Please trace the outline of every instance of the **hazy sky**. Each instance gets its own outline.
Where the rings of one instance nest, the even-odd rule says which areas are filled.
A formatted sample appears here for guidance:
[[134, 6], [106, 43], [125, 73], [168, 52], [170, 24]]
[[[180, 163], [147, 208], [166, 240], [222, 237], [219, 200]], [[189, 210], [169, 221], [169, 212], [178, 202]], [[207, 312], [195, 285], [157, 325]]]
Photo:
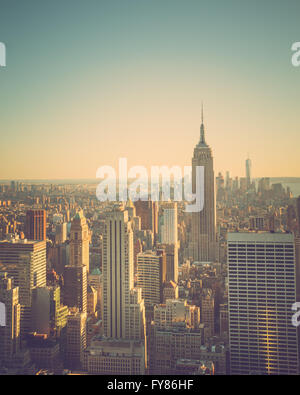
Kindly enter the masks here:
[[207, 142], [212, 146], [215, 161], [215, 172], [229, 170], [232, 175], [244, 175], [244, 164], [248, 151], [252, 160], [253, 176], [300, 176], [300, 108], [300, 69], [291, 65], [291, 44], [300, 40], [300, 0], [294, 0], [106, 0], [0, 0], [0, 41], [5, 43], [7, 48], [7, 67], [0, 70], [0, 178], [93, 178], [100, 165], [117, 165], [118, 157], [127, 157], [130, 165], [190, 165], [194, 146], [198, 142], [202, 99], [203, 100]]

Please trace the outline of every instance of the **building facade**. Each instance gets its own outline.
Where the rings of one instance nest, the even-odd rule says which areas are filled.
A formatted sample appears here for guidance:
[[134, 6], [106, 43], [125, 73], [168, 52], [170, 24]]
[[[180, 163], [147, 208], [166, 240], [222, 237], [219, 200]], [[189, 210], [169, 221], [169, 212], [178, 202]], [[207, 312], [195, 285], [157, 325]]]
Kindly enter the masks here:
[[296, 299], [295, 260], [294, 241], [293, 234], [275, 233], [228, 233], [228, 260], [229, 300], [228, 304], [229, 316], [230, 364], [232, 374], [298, 374], [298, 355], [297, 330], [292, 324], [292, 312], [291, 308]]
[[70, 266], [79, 266], [83, 265], [87, 267], [87, 272], [89, 272], [89, 242], [90, 238], [88, 225], [82, 211], [78, 211], [74, 217], [71, 224], [70, 239]]

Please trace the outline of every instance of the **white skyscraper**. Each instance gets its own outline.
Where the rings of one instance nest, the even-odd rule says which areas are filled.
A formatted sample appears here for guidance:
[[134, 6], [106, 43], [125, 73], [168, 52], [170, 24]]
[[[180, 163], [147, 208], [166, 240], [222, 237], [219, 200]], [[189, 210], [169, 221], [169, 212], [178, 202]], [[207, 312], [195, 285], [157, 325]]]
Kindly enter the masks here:
[[297, 330], [292, 324], [292, 312], [291, 308], [296, 299], [295, 266], [294, 239], [293, 234], [266, 233], [228, 233], [228, 240], [229, 318], [230, 354], [230, 365], [232, 374], [298, 374], [298, 357]]
[[166, 253], [162, 250], [158, 252], [150, 251], [142, 252], [137, 255], [137, 284], [142, 290], [142, 294], [147, 311], [152, 311], [155, 304], [161, 303], [162, 299], [162, 288], [166, 278]]
[[177, 231], [178, 233], [177, 226], [177, 203], [173, 202], [171, 203], [167, 203], [163, 204], [162, 209], [162, 216], [160, 222], [160, 227], [161, 243], [166, 244], [177, 244], [178, 240]]
[[246, 171], [246, 176], [247, 188], [249, 188], [251, 184], [251, 161], [248, 157], [248, 160], [247, 158], [245, 163]]
[[[136, 333], [140, 333], [139, 329], [130, 327], [133, 321], [138, 322], [135, 317], [131, 317], [130, 311], [137, 311], [133, 307], [132, 293], [134, 286], [134, 268], [133, 245], [133, 232], [131, 227], [131, 223], [128, 219], [128, 212], [118, 207], [106, 215], [105, 230], [103, 237], [103, 290], [103, 318], [104, 332], [105, 336], [112, 338], [134, 339]], [[139, 308], [140, 314], [144, 315], [144, 308]], [[137, 305], [140, 305], [141, 300], [136, 297]]]

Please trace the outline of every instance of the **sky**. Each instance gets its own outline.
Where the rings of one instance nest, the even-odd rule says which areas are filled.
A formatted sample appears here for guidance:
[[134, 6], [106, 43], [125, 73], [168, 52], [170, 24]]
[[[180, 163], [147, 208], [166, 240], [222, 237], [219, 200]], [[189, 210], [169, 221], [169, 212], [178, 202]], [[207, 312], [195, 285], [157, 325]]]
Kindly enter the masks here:
[[256, 0], [108, 0], [0, 0], [0, 41], [6, 45], [7, 67], [0, 67], [0, 179], [94, 178], [98, 167], [108, 165], [117, 168], [119, 157], [127, 157], [129, 166], [140, 165], [147, 166], [156, 165], [179, 166], [190, 165], [194, 147], [199, 140], [201, 117], [201, 103], [203, 100], [206, 140], [213, 150], [215, 173], [229, 171], [232, 176], [244, 176], [247, 154], [252, 159], [252, 177], [268, 177], [300, 176], [300, 129], [299, 114], [300, 92], [300, 67], [292, 67], [292, 43], [300, 41], [300, 0]]

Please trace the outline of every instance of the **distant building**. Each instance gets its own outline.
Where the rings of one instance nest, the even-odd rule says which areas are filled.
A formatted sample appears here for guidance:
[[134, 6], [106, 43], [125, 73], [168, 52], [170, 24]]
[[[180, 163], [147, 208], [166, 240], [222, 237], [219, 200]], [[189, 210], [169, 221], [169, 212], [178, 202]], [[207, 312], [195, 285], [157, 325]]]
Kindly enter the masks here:
[[175, 375], [185, 375], [183, 376], [192, 375], [214, 375], [214, 365], [212, 361], [195, 360], [187, 359], [178, 359], [176, 362], [173, 373]]
[[220, 318], [219, 316], [220, 322], [220, 336], [225, 333], [228, 333], [229, 329], [229, 325], [228, 320], [229, 320], [228, 311], [228, 304], [226, 303], [220, 305], [219, 312]]
[[87, 312], [87, 268], [85, 265], [77, 266], [73, 266], [67, 265], [64, 269], [64, 304], [70, 307], [76, 307], [82, 312]]
[[248, 159], [250, 158], [246, 159], [245, 165], [246, 169], [246, 179], [247, 189], [249, 189], [251, 185], [251, 168], [252, 164], [250, 159]]
[[90, 374], [111, 375], [145, 375], [145, 350], [144, 343], [140, 341], [102, 338], [103, 337], [97, 337], [92, 340], [91, 346], [84, 351], [83, 365], [83, 369]]
[[90, 285], [88, 285], [87, 290], [87, 310], [88, 314], [93, 314], [96, 312], [97, 302], [97, 292], [95, 288], [94, 288]]
[[67, 325], [66, 344], [66, 364], [68, 368], [73, 369], [81, 369], [83, 361], [83, 353], [85, 349], [87, 344], [86, 323], [87, 316], [86, 313], [81, 313], [73, 309], [68, 317]]
[[60, 288], [58, 285], [52, 286], [38, 287], [33, 290], [32, 299], [32, 332], [35, 332], [39, 334], [45, 334], [49, 336], [53, 333], [59, 334], [62, 329], [66, 326], [68, 313], [68, 307], [61, 304], [61, 297]]
[[101, 311], [101, 315], [102, 313], [102, 275], [99, 269], [95, 269], [89, 273], [88, 278], [88, 285], [92, 286], [97, 292], [97, 304], [96, 309]]
[[47, 335], [33, 333], [26, 336], [26, 343], [29, 350], [32, 362], [36, 365], [37, 368], [42, 369], [40, 368], [55, 370], [60, 362], [60, 353], [59, 344], [57, 340], [53, 339], [47, 337]]
[[26, 221], [25, 226], [26, 232], [25, 234], [27, 239], [32, 240], [46, 240], [46, 212], [45, 210], [37, 209], [31, 209], [26, 212]]
[[158, 207], [157, 202], [149, 201], [145, 201], [139, 200], [134, 203], [136, 211], [136, 216], [140, 217], [141, 219], [141, 230], [150, 230], [154, 233], [154, 238], [158, 232]]
[[173, 374], [176, 367], [177, 360], [182, 359], [197, 360], [201, 359], [201, 345], [203, 345], [205, 340], [204, 333], [204, 325], [200, 323], [200, 327], [195, 329], [187, 327], [184, 322], [180, 322], [167, 327], [160, 327], [153, 323], [151, 325], [151, 344], [149, 348], [150, 360], [150, 374]]
[[200, 308], [194, 305], [189, 305], [186, 300], [170, 299], [163, 304], [156, 305], [154, 308], [154, 322], [156, 327], [163, 327], [161, 328], [170, 327], [176, 323], [183, 323], [192, 328], [198, 328], [200, 324]]
[[250, 230], [267, 230], [266, 220], [265, 217], [257, 216], [251, 216], [249, 219], [249, 226]]
[[71, 224], [70, 239], [70, 266], [78, 266], [85, 265], [88, 273], [89, 271], [89, 243], [90, 239], [88, 225], [82, 211], [78, 211], [74, 217]]
[[159, 221], [159, 226], [160, 242], [163, 244], [178, 244], [178, 236], [177, 209], [177, 205], [176, 201], [171, 203], [163, 203], [160, 208], [162, 212]]
[[205, 327], [208, 328], [207, 334], [208, 338], [214, 335], [214, 323], [215, 319], [214, 312], [215, 314], [214, 305], [214, 297], [213, 293], [211, 289], [204, 288], [202, 293], [201, 304], [201, 322], [204, 323]]
[[62, 244], [66, 241], [67, 237], [67, 223], [65, 222], [61, 223], [58, 223], [55, 228], [55, 243], [58, 244]]
[[142, 289], [142, 296], [144, 300], [145, 306], [147, 311], [152, 310], [154, 305], [162, 302], [162, 294], [163, 284], [165, 280], [166, 272], [166, 256], [164, 250], [156, 251], [147, 251], [143, 253], [139, 253], [137, 256], [137, 286]]
[[164, 250], [166, 255], [166, 281], [172, 281], [176, 283], [178, 282], [178, 245], [176, 244], [159, 244], [158, 243], [157, 248], [161, 250]]
[[179, 295], [179, 291], [178, 286], [175, 282], [171, 281], [167, 281], [169, 282], [165, 282], [163, 286], [163, 298], [162, 302], [165, 303], [169, 299], [177, 299]]

